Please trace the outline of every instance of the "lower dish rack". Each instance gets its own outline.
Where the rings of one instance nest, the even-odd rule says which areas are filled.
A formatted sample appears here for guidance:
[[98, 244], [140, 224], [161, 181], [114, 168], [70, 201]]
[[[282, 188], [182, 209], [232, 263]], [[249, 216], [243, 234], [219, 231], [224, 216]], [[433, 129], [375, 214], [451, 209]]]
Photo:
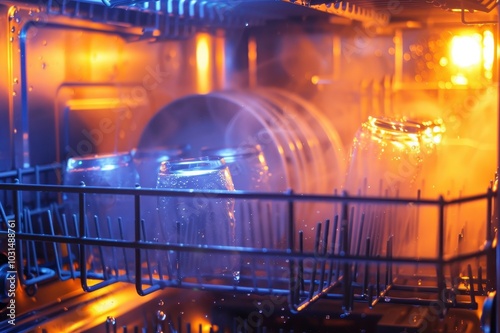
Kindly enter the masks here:
[[[147, 296], [163, 289], [186, 290], [201, 290], [220, 294], [265, 296], [279, 301], [280, 306], [286, 304], [289, 313], [298, 315], [318, 302], [336, 302], [339, 318], [354, 316], [358, 305], [370, 309], [393, 304], [421, 306], [435, 309], [437, 317], [452, 308], [474, 310], [480, 309], [488, 296], [495, 291], [496, 234], [495, 189], [491, 187], [483, 194], [452, 199], [401, 198], [297, 194], [291, 191], [284, 193], [255, 193], [212, 191], [170, 191], [136, 188], [127, 189], [60, 185], [61, 165], [53, 164], [0, 173], [0, 232], [2, 236], [3, 265], [0, 269], [3, 279], [15, 273], [17, 284], [27, 295], [35, 295], [40, 287], [51, 281], [79, 280], [84, 291], [94, 292], [116, 283], [134, 286], [137, 294]], [[283, 245], [261, 247], [253, 246], [189, 245], [178, 243], [161, 243], [145, 238], [147, 222], [140, 218], [141, 198], [172, 195], [193, 196], [201, 194], [283, 203], [286, 208], [287, 228]], [[109, 222], [89, 221], [85, 217], [85, 199], [90, 194], [127, 195], [134, 199], [134, 241], [125, 240], [119, 231], [111, 232], [109, 237], [89, 237], [86, 231], [89, 223], [96, 223], [97, 228], [109, 228]], [[158, 258], [165, 258], [172, 252], [198, 255], [202, 258], [230, 258], [237, 268], [229, 274], [204, 273], [182, 275], [182, 261], [174, 272], [163, 266]], [[320, 202], [331, 210], [331, 218], [311, 225], [295, 219], [296, 207], [309, 202]], [[63, 193], [77, 194], [79, 202], [78, 210], [69, 215], [64, 206]], [[111, 317], [106, 324], [110, 332], [116, 323]], [[6, 283], [2, 292], [6, 301], [10, 286]], [[470, 218], [467, 210], [474, 211], [475, 221], [461, 221]], [[123, 229], [118, 219], [118, 231]], [[165, 318], [159, 321], [169, 324]]]

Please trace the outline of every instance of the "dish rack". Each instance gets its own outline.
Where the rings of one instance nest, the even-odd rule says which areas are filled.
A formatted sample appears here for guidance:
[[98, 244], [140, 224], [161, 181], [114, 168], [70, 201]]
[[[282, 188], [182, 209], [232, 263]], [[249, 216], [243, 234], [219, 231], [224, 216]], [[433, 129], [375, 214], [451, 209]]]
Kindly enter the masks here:
[[[1, 272], [5, 278], [6, 271], [16, 270], [19, 284], [28, 295], [35, 295], [38, 285], [51, 280], [79, 279], [84, 291], [94, 291], [118, 282], [134, 284], [137, 294], [144, 296], [165, 288], [188, 289], [285, 297], [292, 313], [301, 312], [320, 299], [340, 302], [345, 316], [355, 310], [356, 304], [363, 303], [372, 308], [381, 304], [408, 304], [437, 307], [441, 311], [451, 308], [478, 309], [482, 299], [495, 290], [496, 235], [497, 229], [494, 208], [495, 188], [489, 187], [487, 193], [455, 199], [415, 199], [329, 195], [296, 194], [291, 191], [284, 193], [267, 193], [178, 191], [174, 192], [152, 189], [127, 189], [60, 185], [61, 164], [50, 164], [0, 173], [0, 188], [2, 199], [0, 209], [0, 232], [3, 242], [13, 237], [16, 242], [1, 245], [6, 251]], [[141, 197], [174, 195], [191, 196], [203, 193], [225, 197], [280, 201], [286, 202], [289, 216], [286, 249], [221, 246], [190, 246], [182, 244], [162, 244], [143, 240], [144, 223], [139, 216]], [[370, 239], [361, 239], [361, 233], [352, 235], [351, 229], [353, 206], [361, 203], [375, 205], [407, 205], [436, 207], [438, 219], [434, 223], [438, 236], [437, 254], [421, 258], [399, 256], [393, 252], [393, 234], [383, 245], [385, 255], [370, 255]], [[77, 225], [78, 234], [71, 236], [68, 230], [71, 222], [63, 213], [62, 193], [77, 193], [79, 198], [79, 211], [74, 213], [73, 221], [85, 215], [84, 206], [86, 196], [93, 193], [121, 194], [133, 196], [135, 205], [135, 242], [125, 242], [118, 236], [111, 239], [82, 237], [85, 225]], [[195, 252], [216, 255], [230, 255], [240, 259], [242, 269], [238, 278], [222, 276], [201, 276], [185, 278], [152, 272], [153, 259], [149, 257], [150, 250]], [[477, 215], [486, 220], [485, 245], [478, 250], [452, 255], [445, 254], [446, 231], [445, 224], [448, 210], [478, 202], [484, 204], [485, 210]], [[316, 224], [313, 248], [304, 248], [303, 232], [294, 220], [294, 209], [296, 205], [308, 201], [332, 203], [332, 219]], [[105, 246], [113, 247], [115, 255], [120, 256], [121, 250], [132, 249], [133, 255], [125, 269], [100, 269], [90, 266], [85, 260], [88, 247], [100, 250]], [[360, 245], [352, 252], [351, 240], [360, 244], [366, 242], [365, 253], [360, 253]], [[11, 253], [15, 245], [15, 263]]]

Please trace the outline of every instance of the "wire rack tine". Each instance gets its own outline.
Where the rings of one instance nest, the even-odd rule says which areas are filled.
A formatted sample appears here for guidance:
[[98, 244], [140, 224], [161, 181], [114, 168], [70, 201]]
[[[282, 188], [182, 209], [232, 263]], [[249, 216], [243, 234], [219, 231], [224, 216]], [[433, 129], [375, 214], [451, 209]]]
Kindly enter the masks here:
[[[328, 240], [330, 225], [330, 221], [328, 218], [325, 222], [325, 226], [323, 234], [322, 250], [321, 253], [322, 257], [325, 257], [327, 253], [328, 247]], [[326, 260], [322, 260], [321, 263], [321, 267], [320, 280], [318, 289], [318, 293], [320, 293], [324, 287], [325, 281], [326, 264]]]

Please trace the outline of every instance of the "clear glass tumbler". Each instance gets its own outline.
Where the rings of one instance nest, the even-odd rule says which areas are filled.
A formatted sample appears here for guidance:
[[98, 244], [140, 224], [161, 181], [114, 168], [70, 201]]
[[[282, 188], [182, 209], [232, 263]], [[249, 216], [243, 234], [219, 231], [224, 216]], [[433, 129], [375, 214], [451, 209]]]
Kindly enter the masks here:
[[167, 147], [145, 148], [136, 148], [131, 151], [131, 153], [135, 167], [139, 175], [139, 185], [143, 188], [156, 188], [159, 170], [162, 162], [174, 159], [182, 158], [186, 153], [187, 147], [178, 146], [180, 147]]
[[[280, 203], [256, 199], [237, 199], [235, 201], [235, 217], [237, 222], [236, 229], [236, 245], [241, 246], [260, 248], [274, 248], [279, 247], [280, 241], [284, 237], [285, 221], [283, 214], [279, 214], [279, 207]], [[270, 192], [269, 175], [269, 169], [260, 145], [242, 145], [242, 146], [231, 148], [203, 148], [202, 155], [223, 157], [228, 166], [234, 183], [235, 190], [261, 192]]]
[[[363, 195], [385, 197], [416, 198], [424, 180], [425, 172], [431, 169], [437, 146], [444, 131], [444, 126], [440, 120], [424, 121], [418, 121], [401, 118], [369, 117], [367, 121], [361, 125], [353, 141], [345, 187], [346, 191], [352, 195]], [[381, 205], [357, 204], [352, 211], [351, 241], [350, 252], [356, 254], [365, 253], [364, 245], [367, 238], [371, 239], [371, 255], [386, 255], [388, 241], [391, 241], [392, 255], [416, 255], [419, 231], [417, 207], [410, 205]]]
[[[153, 229], [155, 241], [166, 243], [202, 246], [207, 245], [235, 246], [235, 232], [234, 199], [221, 197], [216, 194], [201, 194], [189, 197], [180, 195], [164, 196], [158, 198], [159, 223]], [[216, 157], [203, 157], [197, 158], [162, 162], [158, 176], [158, 189], [179, 190], [218, 190], [233, 191], [234, 187], [231, 175], [228, 167], [223, 159]], [[229, 276], [239, 280], [239, 271], [236, 258], [226, 254], [179, 251], [172, 250], [168, 252], [167, 264], [169, 279], [211, 277], [225, 277]], [[157, 251], [159, 263], [164, 262], [164, 256]]]
[[440, 140], [440, 133], [433, 132], [435, 122], [415, 121], [404, 119], [395, 119], [379, 117], [369, 117], [368, 121], [362, 124], [353, 141], [345, 187], [350, 193], [356, 193], [378, 195], [384, 192], [390, 196], [404, 196], [415, 197], [420, 186], [419, 182], [424, 162], [435, 152], [435, 148]]
[[[110, 155], [95, 155], [70, 158], [67, 163], [64, 175], [64, 184], [76, 186], [80, 185], [119, 188], [133, 188], [137, 184], [138, 176], [130, 154], [124, 152]], [[86, 196], [86, 215], [85, 228], [86, 236], [92, 238], [101, 238], [132, 241], [135, 237], [134, 232], [134, 210], [133, 197], [128, 195], [99, 194], [93, 193]], [[91, 270], [107, 272], [106, 275], [111, 271], [121, 275], [120, 270], [129, 270], [133, 261], [133, 252], [128, 249], [121, 249], [114, 247], [102, 247], [92, 246], [87, 249], [88, 258], [86, 258]], [[78, 204], [78, 195], [73, 193], [64, 194], [66, 216], [71, 232], [76, 236], [78, 231]]]

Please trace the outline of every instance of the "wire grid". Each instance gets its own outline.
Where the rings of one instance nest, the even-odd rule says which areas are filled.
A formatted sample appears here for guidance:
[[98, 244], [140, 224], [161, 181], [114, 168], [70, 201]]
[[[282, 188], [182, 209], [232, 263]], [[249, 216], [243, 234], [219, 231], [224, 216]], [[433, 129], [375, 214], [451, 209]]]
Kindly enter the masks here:
[[[490, 188], [486, 194], [452, 200], [420, 200], [412, 204], [436, 206], [439, 213], [437, 224], [439, 240], [435, 256], [418, 259], [399, 255], [395, 252], [402, 230], [385, 234], [377, 240], [375, 236], [383, 232], [377, 228], [369, 235], [369, 219], [362, 213], [358, 219], [355, 209], [356, 204], [377, 205], [384, 203], [401, 204], [404, 199], [333, 196], [297, 195], [291, 193], [244, 193], [218, 192], [219, 196], [255, 198], [262, 200], [279, 200], [287, 202], [289, 213], [287, 247], [283, 249], [207, 245], [203, 246], [190, 246], [176, 243], [164, 244], [145, 239], [145, 221], [140, 219], [141, 196], [173, 195], [194, 196], [193, 192], [171, 192], [158, 190], [76, 187], [53, 185], [60, 177], [60, 165], [50, 165], [0, 173], [0, 191], [2, 198], [0, 209], [0, 232], [5, 235], [9, 227], [7, 221], [15, 220], [18, 277], [21, 285], [30, 294], [35, 294], [39, 283], [56, 278], [60, 280], [80, 279], [84, 290], [93, 291], [117, 282], [134, 283], [138, 294], [145, 295], [164, 288], [181, 288], [209, 290], [223, 292], [287, 296], [291, 312], [300, 312], [321, 298], [338, 300], [346, 313], [353, 311], [355, 302], [367, 303], [372, 307], [380, 303], [395, 303], [421, 305], [444, 304], [444, 308], [451, 307], [477, 309], [476, 298], [496, 289], [494, 282], [495, 259], [493, 241], [496, 231], [492, 223], [493, 198], [497, 194]], [[445, 256], [445, 208], [477, 201], [486, 202], [487, 229], [484, 237], [486, 246], [476, 251]], [[85, 214], [85, 198], [92, 193], [104, 193], [129, 195], [134, 197], [135, 218], [135, 241], [124, 241], [122, 221], [119, 217], [113, 228], [110, 218], [104, 224], [97, 220], [78, 223]], [[166, 256], [169, 251], [184, 253], [195, 253], [201, 256], [230, 257], [240, 261], [238, 276], [212, 273], [187, 276], [181, 275], [182, 268], [172, 274], [157, 258]], [[304, 231], [294, 224], [294, 205], [305, 200], [331, 201], [335, 207], [331, 219], [317, 223], [312, 249], [304, 246]], [[65, 214], [61, 196], [63, 192], [77, 193], [79, 198], [79, 211], [69, 215]], [[82, 237], [93, 222], [98, 229], [108, 228], [110, 237]]]
[[65, 0], [48, 0], [39, 8], [54, 18], [61, 17], [69, 17], [73, 19], [81, 19], [113, 26], [119, 26], [125, 30], [137, 28], [136, 34], [142, 35], [146, 38], [189, 38], [200, 26], [207, 27], [220, 28], [243, 27], [247, 25], [260, 25], [264, 23], [264, 19], [232, 10], [241, 2], [223, 1], [187, 1], [181, 0], [147, 1], [132, 2], [114, 7], [105, 6], [103, 2], [98, 0], [77, 1]]

